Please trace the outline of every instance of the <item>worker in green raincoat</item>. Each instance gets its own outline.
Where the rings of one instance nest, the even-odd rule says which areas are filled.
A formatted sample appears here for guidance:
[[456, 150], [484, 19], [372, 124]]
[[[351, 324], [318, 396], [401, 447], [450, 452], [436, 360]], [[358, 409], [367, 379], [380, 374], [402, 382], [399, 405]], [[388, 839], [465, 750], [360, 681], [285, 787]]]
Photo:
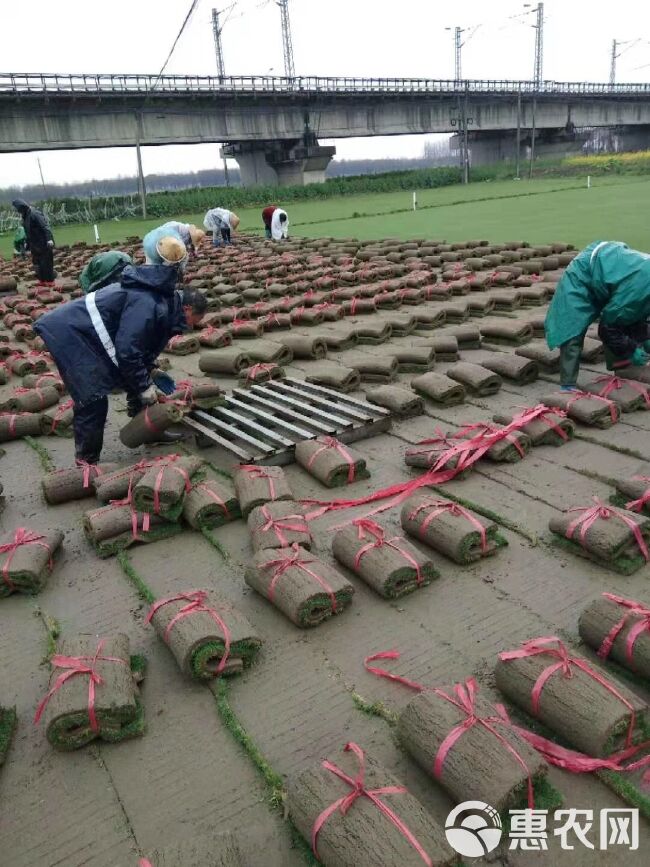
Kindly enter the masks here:
[[[650, 361], [650, 342], [645, 337], [647, 329], [642, 328], [650, 316], [650, 255], [631, 249], [623, 242], [593, 242], [576, 256], [559, 282], [545, 320], [546, 339], [550, 349], [560, 347], [560, 366], [561, 388], [566, 391], [576, 390], [581, 353], [587, 328], [596, 320], [600, 320], [600, 335], [611, 356], [634, 365], [643, 365]], [[619, 340], [623, 329], [629, 338], [626, 343]]]
[[25, 230], [23, 226], [19, 225], [14, 233], [13, 246], [14, 256], [17, 256], [21, 258], [25, 258], [28, 251], [28, 244]]
[[131, 257], [123, 252], [115, 250], [96, 254], [85, 266], [79, 278], [79, 282], [84, 294], [88, 294], [113, 283], [118, 282], [121, 274], [125, 267], [133, 264]]

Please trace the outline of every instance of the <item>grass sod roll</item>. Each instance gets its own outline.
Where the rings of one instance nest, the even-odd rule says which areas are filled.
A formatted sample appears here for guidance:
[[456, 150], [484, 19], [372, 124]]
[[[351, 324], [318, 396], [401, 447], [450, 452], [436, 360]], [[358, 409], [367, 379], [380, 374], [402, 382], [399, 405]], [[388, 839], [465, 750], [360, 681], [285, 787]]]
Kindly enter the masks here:
[[[180, 599], [157, 600], [152, 608], [151, 622], [162, 641], [167, 645], [182, 671], [187, 677], [197, 680], [210, 680], [219, 674], [228, 675], [238, 674], [245, 668], [251, 665], [263, 642], [247, 619], [233, 606], [210, 591], [186, 591]], [[225, 625], [228, 634], [229, 650], [227, 660], [220, 672], [219, 668], [226, 649], [225, 633], [219, 620]], [[192, 601], [193, 596], [197, 601], [197, 607], [177, 617]]]
[[400, 337], [409, 336], [415, 330], [417, 322], [415, 317], [410, 313], [394, 313], [384, 317], [383, 321], [388, 322], [391, 328], [391, 336]]
[[280, 467], [270, 466], [241, 465], [234, 472], [234, 484], [236, 496], [241, 508], [242, 516], [246, 519], [253, 509], [269, 502], [287, 500], [293, 500], [293, 494], [283, 469]]
[[480, 328], [481, 334], [485, 342], [499, 345], [514, 346], [518, 347], [529, 342], [533, 336], [532, 328], [528, 322], [523, 320], [512, 319], [512, 320], [495, 321], [490, 321], [480, 324]]
[[157, 442], [161, 433], [182, 420], [183, 410], [173, 403], [157, 403], [146, 407], [133, 418], [120, 430], [119, 437], [122, 444], [129, 448], [137, 448], [144, 444]]
[[319, 437], [297, 443], [295, 447], [295, 455], [297, 463], [309, 473], [328, 488], [340, 487], [360, 480], [371, 478], [366, 466], [366, 461], [360, 453], [332, 437]]
[[467, 362], [458, 362], [447, 369], [447, 376], [463, 385], [467, 392], [471, 395], [481, 397], [493, 395], [501, 389], [502, 379], [496, 374], [479, 365]]
[[205, 373], [224, 373], [237, 374], [242, 370], [251, 366], [252, 360], [243, 350], [236, 346], [228, 346], [200, 353], [199, 360], [199, 369]]
[[205, 410], [212, 409], [225, 403], [225, 396], [222, 389], [215, 383], [202, 381], [204, 382], [189, 382], [186, 387], [182, 387], [178, 389], [166, 398], [168, 401], [180, 401], [189, 405], [193, 408], [197, 408]]
[[17, 389], [11, 396], [0, 404], [1, 410], [15, 413], [22, 412], [41, 412], [46, 409], [57, 404], [60, 398], [60, 393], [54, 386], [46, 385], [41, 388], [32, 388], [20, 390]]
[[275, 363], [279, 365], [291, 364], [293, 358], [292, 350], [282, 344], [275, 341], [262, 339], [252, 339], [246, 345], [246, 355], [255, 363]]
[[262, 337], [263, 331], [263, 323], [258, 320], [233, 320], [228, 327], [230, 333], [233, 339], [244, 339], [248, 340]]
[[291, 324], [301, 326], [312, 326], [321, 324], [323, 321], [323, 313], [313, 307], [308, 307], [300, 306], [291, 311], [290, 316]]
[[446, 315], [444, 311], [426, 306], [417, 306], [410, 309], [411, 315], [415, 318], [416, 324], [416, 329], [432, 330], [440, 327], [446, 323]]
[[457, 338], [452, 335], [440, 335], [427, 342], [427, 345], [433, 347], [436, 361], [447, 362], [457, 362], [459, 359], [459, 347]]
[[411, 388], [418, 394], [433, 401], [442, 406], [453, 406], [464, 402], [466, 394], [464, 386], [444, 374], [433, 372], [428, 372], [411, 380]]
[[41, 413], [16, 413], [0, 412], [0, 443], [10, 441], [29, 436], [39, 436], [42, 434]]
[[327, 357], [328, 348], [326, 343], [323, 338], [318, 335], [299, 334], [290, 332], [286, 333], [282, 332], [277, 338], [279, 342], [293, 353], [293, 357], [297, 359], [314, 359], [319, 360]]
[[189, 355], [199, 351], [200, 344], [198, 336], [191, 334], [184, 335], [180, 334], [171, 338], [165, 347], [163, 351], [168, 354], [183, 356]]
[[246, 867], [236, 840], [233, 834], [229, 832], [222, 832], [217, 834], [201, 835], [192, 835], [191, 839], [170, 845], [162, 849], [157, 849], [148, 854], [148, 861], [152, 867]]
[[491, 353], [489, 357], [483, 358], [480, 362], [482, 366], [503, 378], [520, 385], [525, 385], [536, 381], [539, 376], [539, 365], [534, 361], [504, 352], [505, 353]]
[[[42, 719], [48, 741], [56, 749], [66, 751], [78, 749], [99, 738], [114, 743], [143, 733], [143, 715], [131, 667], [128, 636], [118, 633], [103, 640], [100, 652], [100, 657], [112, 657], [120, 661], [106, 660], [99, 658], [92, 662], [102, 639], [89, 635], [66, 639], [62, 642], [60, 652], [62, 656], [79, 657], [89, 657], [82, 662], [92, 667], [101, 680], [96, 681], [94, 708], [98, 731], [93, 730], [89, 713], [89, 675], [84, 673], [69, 678], [52, 694], [44, 708]], [[54, 685], [60, 670], [53, 666], [50, 682], [50, 688]]]
[[639, 501], [631, 510], [639, 514], [650, 515], [650, 477], [645, 478], [639, 474], [639, 477], [626, 477], [615, 480], [616, 493], [609, 498], [613, 504], [625, 509], [628, 503]]
[[339, 322], [329, 327], [325, 327], [319, 330], [319, 336], [325, 343], [328, 350], [337, 351], [342, 351], [353, 348], [358, 345], [359, 341], [356, 331], [354, 327], [345, 322]]
[[96, 495], [101, 502], [108, 503], [113, 500], [117, 500], [125, 498], [130, 490], [144, 475], [151, 465], [157, 465], [158, 461], [154, 460], [150, 461], [146, 460], [122, 468], [118, 468], [114, 471], [103, 473], [93, 479], [93, 483]]
[[395, 418], [405, 419], [424, 414], [424, 402], [422, 398], [416, 395], [409, 389], [390, 384], [376, 386], [365, 391], [367, 402], [388, 409]]
[[[462, 710], [438, 693], [442, 693], [457, 701], [453, 686], [443, 687], [437, 693], [426, 691], [413, 698], [399, 715], [397, 730], [399, 743], [422, 769], [437, 783], [447, 791], [455, 803], [467, 800], [482, 800], [489, 803], [502, 813], [513, 807], [527, 807], [528, 776], [533, 780], [533, 789], [538, 788], [546, 776], [548, 764], [510, 725], [498, 723], [491, 725], [512, 749], [512, 753], [499, 738], [485, 726], [476, 724], [468, 727], [445, 755], [438, 774], [434, 771], [441, 746], [448, 735], [469, 718]], [[477, 694], [472, 702], [477, 719], [495, 719], [498, 713], [489, 701]], [[528, 770], [514, 757], [516, 752]]]
[[273, 362], [267, 363], [256, 363], [247, 368], [241, 370], [238, 375], [241, 385], [246, 388], [250, 387], [257, 384], [263, 384], [275, 380], [284, 378], [286, 374], [284, 368]]
[[[99, 509], [88, 512], [84, 515], [83, 526], [86, 537], [101, 558], [106, 558], [114, 555], [136, 543], [150, 543], [169, 538], [183, 531], [178, 523], [167, 521], [158, 516], [134, 512], [129, 505], [108, 505]], [[147, 519], [149, 523], [149, 530], [143, 529]]]
[[424, 373], [432, 370], [435, 365], [435, 349], [431, 346], [428, 347], [419, 345], [402, 347], [398, 345], [391, 352], [392, 356], [396, 359], [398, 367], [398, 373]]
[[[558, 662], [558, 657], [547, 653], [515, 659], [497, 659], [495, 670], [496, 686], [512, 703], [547, 727], [576, 749], [592, 757], [605, 757], [624, 748], [632, 716], [631, 706], [634, 711], [633, 745], [649, 739], [650, 731], [647, 703], [608, 671], [569, 648], [565, 648], [571, 660], [578, 660], [603, 679], [618, 693], [618, 697], [590, 675], [573, 663], [569, 663], [572, 677], [566, 677], [561, 667], [547, 678], [539, 695], [539, 702], [534, 708], [532, 693], [538, 678], [549, 667]], [[556, 638], [556, 647], [565, 646]]]
[[583, 396], [579, 393], [562, 392], [558, 391], [541, 396], [540, 402], [550, 407], [565, 410], [570, 418], [583, 424], [601, 429], [608, 429], [618, 422], [620, 414], [614, 402], [610, 399]]
[[173, 460], [163, 461], [148, 469], [132, 489], [132, 501], [136, 511], [159, 515], [167, 520], [175, 521], [179, 518], [183, 508], [183, 501], [188, 489], [192, 483], [199, 480], [198, 476], [204, 464], [202, 457], [188, 456]]
[[10, 546], [0, 554], [0, 598], [8, 596], [15, 592], [30, 595], [40, 592], [49, 578], [55, 558], [63, 542], [64, 535], [60, 530], [44, 531], [28, 529], [22, 533], [20, 529], [0, 536], [0, 547]]
[[650, 368], [646, 366], [635, 366], [631, 365], [616, 370], [616, 376], [622, 379], [637, 381], [646, 385], [650, 385]]
[[312, 383], [336, 390], [344, 393], [348, 393], [359, 389], [361, 382], [361, 378], [358, 370], [332, 362], [317, 362], [309, 366], [307, 373], [305, 377], [306, 382]]
[[67, 438], [73, 438], [74, 407], [71, 399], [62, 403], [53, 406], [41, 413], [41, 429], [43, 435], [56, 436]]
[[259, 551], [287, 548], [296, 543], [306, 549], [310, 549], [313, 540], [302, 508], [297, 502], [290, 500], [269, 502], [255, 508], [249, 513], [247, 518], [253, 549]]
[[[528, 345], [519, 347], [515, 351], [515, 355], [535, 361], [538, 364], [541, 371], [547, 374], [552, 374], [559, 373], [560, 367], [560, 349], [549, 349], [543, 341], [539, 340], [535, 340]], [[491, 342], [495, 343], [499, 342], [490, 338]]]
[[[650, 409], [650, 397], [647, 390], [640, 384], [633, 385], [623, 382], [615, 383], [615, 387], [610, 390], [606, 381], [596, 381], [579, 387], [586, 393], [605, 396], [614, 401], [623, 413], [647, 410]], [[607, 388], [607, 394], [602, 394]]]
[[454, 326], [448, 329], [452, 336], [456, 337], [460, 351], [477, 350], [481, 348], [482, 337], [479, 328], [473, 325], [460, 325]]
[[367, 319], [349, 318], [348, 322], [355, 332], [359, 345], [380, 345], [390, 340], [393, 332], [390, 322], [379, 319]]
[[[575, 425], [572, 421], [549, 410], [545, 417], [548, 422], [542, 418], [531, 421], [524, 425], [521, 429], [530, 439], [533, 446], [547, 445], [560, 446], [571, 440], [575, 432]], [[496, 414], [492, 417], [494, 422], [501, 425], [509, 425], [515, 417], [508, 414]], [[566, 437], [559, 433], [557, 427], [565, 433]]]
[[[430, 514], [437, 512], [441, 501], [429, 495], [417, 495], [407, 499], [402, 508], [400, 518], [402, 527], [407, 534], [443, 554], [452, 560], [462, 565], [476, 562], [483, 558], [494, 554], [508, 542], [500, 535], [497, 525], [485, 519], [468, 509], [463, 509], [452, 503], [433, 518], [428, 520]], [[478, 527], [482, 527], [485, 535], [485, 544], [483, 544], [481, 531]]]
[[54, 471], [46, 474], [42, 481], [42, 487], [44, 498], [50, 506], [95, 496], [95, 481], [106, 473], [111, 473], [117, 469], [117, 465], [113, 463], [106, 463], [84, 467], [73, 467]]
[[29, 374], [23, 377], [22, 384], [24, 388], [42, 388], [47, 385], [55, 387], [61, 394], [65, 393], [66, 389], [65, 385], [60, 377], [58, 373], [51, 372], [47, 372], [43, 374]]
[[[338, 809], [332, 812], [321, 827], [316, 841], [319, 862], [331, 867], [360, 867], [364, 865], [398, 865], [402, 867], [423, 867], [422, 856], [404, 833], [368, 797], [356, 797], [345, 813]], [[289, 777], [286, 804], [291, 819], [305, 840], [310, 841], [314, 824], [323, 811], [354, 791], [349, 785], [319, 762], [314, 762], [314, 767]], [[446, 841], [444, 830], [409, 791], [403, 791], [397, 794], [378, 796], [405, 827], [436, 867], [456, 864], [458, 857]], [[403, 788], [400, 781], [366, 752], [363, 760], [365, 769], [363, 784], [367, 790], [396, 786]], [[328, 760], [353, 780], [359, 772], [359, 761], [354, 754], [340, 750], [328, 753]]]
[[369, 382], [388, 383], [392, 382], [396, 379], [398, 372], [398, 363], [395, 357], [389, 355], [384, 357], [380, 356], [374, 356], [361, 352], [351, 352], [346, 357], [346, 362], [354, 369], [358, 371], [362, 382]]
[[580, 357], [582, 362], [591, 363], [598, 363], [604, 359], [604, 346], [601, 341], [590, 337], [585, 337]]
[[523, 459], [530, 451], [532, 444], [530, 438], [524, 431], [511, 431], [509, 436], [498, 440], [485, 453], [484, 457], [489, 460], [500, 463], [516, 463]]
[[201, 347], [212, 348], [218, 348], [228, 346], [232, 344], [232, 336], [226, 328], [219, 328], [212, 326], [206, 328], [199, 332], [198, 337], [199, 343]]
[[[458, 445], [458, 441], [454, 440], [438, 431], [436, 436], [415, 444], [406, 448], [404, 456], [406, 466], [429, 469], [436, 465], [449, 450]], [[457, 453], [446, 458], [444, 463], [438, 469], [447, 469], [457, 467], [460, 460], [468, 454], [461, 455]], [[455, 478], [461, 479], [466, 477], [472, 469], [473, 463], [458, 472]]]
[[[335, 534], [332, 544], [332, 550], [336, 560], [359, 577], [383, 598], [393, 599], [401, 597], [429, 585], [440, 574], [431, 560], [420, 552], [403, 537], [385, 538], [382, 528], [375, 524], [379, 531], [376, 538], [362, 530], [360, 534], [358, 525], [353, 524], [343, 528]], [[372, 545], [376, 540], [380, 543]]]
[[245, 578], [247, 584], [268, 600], [296, 625], [302, 628], [314, 627], [334, 615], [342, 613], [352, 600], [354, 589], [351, 583], [340, 573], [298, 545], [288, 549], [259, 551], [254, 555], [246, 569]]
[[[578, 628], [580, 636], [585, 643], [596, 651], [600, 649], [610, 634], [620, 625], [608, 649], [602, 657], [603, 664], [613, 661], [637, 675], [650, 680], [650, 631], [647, 627], [647, 612], [650, 608], [642, 602], [635, 603], [636, 610], [602, 595], [596, 599], [585, 608], [579, 617]], [[645, 627], [633, 635], [628, 652], [628, 638], [632, 630], [636, 627], [635, 633], [639, 629], [639, 624], [645, 624]]]
[[31, 373], [45, 372], [47, 370], [47, 366], [43, 369], [37, 370], [35, 360], [22, 356], [16, 356], [8, 358], [7, 363], [9, 368], [15, 376], [23, 377]]
[[195, 484], [190, 491], [185, 495], [182, 513], [184, 519], [194, 530], [213, 529], [241, 517], [241, 512], [239, 503], [232, 489], [225, 482], [209, 479]]
[[16, 707], [9, 708], [0, 706], [0, 767], [4, 764], [13, 738], [17, 722]]

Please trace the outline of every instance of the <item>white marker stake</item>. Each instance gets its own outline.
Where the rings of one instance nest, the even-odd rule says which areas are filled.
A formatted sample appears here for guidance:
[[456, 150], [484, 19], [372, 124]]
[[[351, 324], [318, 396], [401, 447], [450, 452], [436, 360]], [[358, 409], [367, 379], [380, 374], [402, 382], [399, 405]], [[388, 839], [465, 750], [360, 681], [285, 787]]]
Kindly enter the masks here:
[[417, 195], [415, 191], [413, 193], [413, 210], [416, 211], [417, 209]]
[[98, 226], [97, 224], [94, 224], [95, 243], [99, 243], [100, 241]]
[[587, 188], [589, 189], [591, 186], [591, 178], [589, 174], [587, 177]]

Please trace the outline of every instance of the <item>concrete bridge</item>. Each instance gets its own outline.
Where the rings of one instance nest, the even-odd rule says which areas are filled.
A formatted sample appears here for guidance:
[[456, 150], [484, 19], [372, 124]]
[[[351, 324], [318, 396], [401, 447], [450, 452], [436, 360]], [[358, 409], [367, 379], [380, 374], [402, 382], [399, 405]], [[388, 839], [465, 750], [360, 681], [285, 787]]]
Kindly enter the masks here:
[[32, 150], [225, 142], [224, 153], [239, 160], [243, 183], [307, 183], [321, 180], [336, 148], [319, 146], [317, 139], [450, 132], [466, 136], [475, 162], [481, 162], [481, 146], [485, 157], [514, 155], [515, 141], [537, 134], [550, 142], [570, 136], [576, 127], [609, 127], [637, 131], [639, 143], [646, 140], [650, 129], [650, 84], [610, 84], [546, 82], [539, 88], [529, 81], [397, 79], [244, 76], [219, 78], [191, 76], [0, 74], [0, 153]]

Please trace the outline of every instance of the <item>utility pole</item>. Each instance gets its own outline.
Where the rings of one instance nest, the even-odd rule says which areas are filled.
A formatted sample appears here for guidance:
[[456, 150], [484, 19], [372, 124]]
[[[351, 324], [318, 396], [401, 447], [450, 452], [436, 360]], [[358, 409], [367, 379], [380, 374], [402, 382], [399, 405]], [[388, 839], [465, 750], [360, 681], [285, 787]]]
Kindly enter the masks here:
[[539, 2], [536, 9], [537, 17], [537, 22], [534, 26], [536, 31], [535, 42], [534, 82], [536, 89], [540, 89], [543, 82], [543, 34], [544, 12], [544, 6], [543, 2]]
[[609, 83], [614, 86], [616, 79], [616, 61], [618, 56], [617, 53], [617, 48], [618, 44], [616, 39], [613, 39], [612, 42]]
[[46, 185], [45, 184], [44, 177], [41, 164], [40, 157], [37, 157], [37, 162], [39, 170], [42, 188], [43, 188], [44, 202], [47, 197]]
[[462, 43], [461, 39], [463, 30], [459, 26], [455, 26], [455, 81], [458, 82], [462, 80], [461, 51], [462, 47]]
[[290, 79], [295, 78], [295, 74], [293, 52], [290, 22], [289, 15], [288, 0], [276, 0], [277, 5], [281, 8], [281, 17], [283, 45], [285, 76]]
[[225, 76], [225, 69], [221, 36], [222, 32], [222, 29], [219, 24], [219, 12], [216, 8], [212, 8], [212, 25], [214, 38], [216, 59], [218, 74], [221, 84]]

